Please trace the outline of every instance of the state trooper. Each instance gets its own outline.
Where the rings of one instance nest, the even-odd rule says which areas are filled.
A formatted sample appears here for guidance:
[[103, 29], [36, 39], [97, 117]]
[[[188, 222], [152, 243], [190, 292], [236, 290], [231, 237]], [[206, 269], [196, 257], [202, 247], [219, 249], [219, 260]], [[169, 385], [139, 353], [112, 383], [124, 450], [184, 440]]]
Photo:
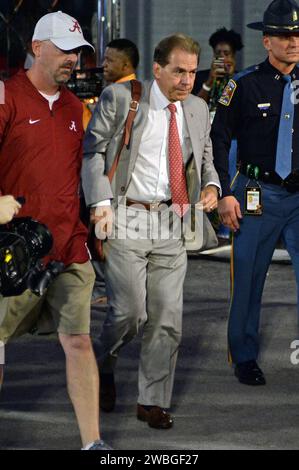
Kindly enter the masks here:
[[[282, 238], [291, 258], [296, 273], [297, 285], [299, 281], [299, 110], [294, 99], [296, 82], [299, 78], [299, 70], [296, 65], [299, 61], [299, 5], [293, 0], [274, 0], [265, 11], [263, 21], [246, 25], [250, 28], [263, 31], [263, 44], [268, 53], [268, 57], [263, 63], [249, 68], [233, 77], [229, 82], [220, 98], [212, 130], [215, 164], [222, 186], [222, 198], [219, 202], [219, 213], [222, 222], [234, 231], [232, 257], [232, 293], [228, 331], [229, 349], [230, 357], [235, 366], [234, 372], [240, 382], [250, 385], [262, 385], [266, 383], [264, 375], [257, 363], [259, 348], [259, 324], [262, 293], [266, 276], [277, 241]], [[228, 154], [232, 137], [236, 138], [238, 146], [239, 174], [232, 189], [229, 184], [228, 163]]]

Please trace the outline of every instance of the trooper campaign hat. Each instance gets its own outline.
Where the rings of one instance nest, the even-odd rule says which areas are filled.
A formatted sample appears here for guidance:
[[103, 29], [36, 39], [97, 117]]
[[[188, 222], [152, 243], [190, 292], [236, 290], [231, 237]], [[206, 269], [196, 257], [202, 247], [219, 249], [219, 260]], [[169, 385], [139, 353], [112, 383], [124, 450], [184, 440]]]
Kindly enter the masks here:
[[264, 13], [263, 21], [248, 24], [247, 27], [253, 29], [262, 31], [269, 34], [281, 34], [299, 32], [299, 7], [295, 0], [273, 0]]

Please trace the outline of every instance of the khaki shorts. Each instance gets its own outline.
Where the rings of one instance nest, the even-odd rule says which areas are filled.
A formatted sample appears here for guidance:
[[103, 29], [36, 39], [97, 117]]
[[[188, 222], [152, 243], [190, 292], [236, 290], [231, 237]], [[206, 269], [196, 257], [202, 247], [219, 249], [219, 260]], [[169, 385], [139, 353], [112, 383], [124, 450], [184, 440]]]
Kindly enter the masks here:
[[42, 297], [38, 297], [28, 290], [21, 295], [0, 300], [0, 341], [6, 343], [10, 340], [28, 332], [40, 334], [45, 334], [57, 331], [63, 334], [89, 334], [90, 328], [90, 306], [91, 298], [95, 277], [91, 263], [89, 261], [83, 264], [73, 263], [51, 283], [48, 289]]

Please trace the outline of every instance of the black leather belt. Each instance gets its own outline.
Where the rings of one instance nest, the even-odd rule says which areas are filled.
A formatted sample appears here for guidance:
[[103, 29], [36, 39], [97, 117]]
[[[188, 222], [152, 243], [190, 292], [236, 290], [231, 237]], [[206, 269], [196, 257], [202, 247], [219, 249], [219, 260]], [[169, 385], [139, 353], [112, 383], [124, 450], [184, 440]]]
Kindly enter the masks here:
[[140, 206], [140, 208], [143, 208], [149, 211], [153, 210], [157, 210], [160, 206], [164, 205], [164, 204], [169, 207], [172, 205], [172, 200], [155, 202], [149, 203], [151, 202], [144, 202], [132, 200], [127, 198], [126, 201], [126, 205], [129, 206], [136, 205], [136, 207]]
[[[292, 170], [292, 171], [284, 181], [275, 171], [269, 171], [265, 170], [257, 165], [251, 164], [253, 166], [258, 167], [259, 170], [257, 179], [263, 182], [283, 187], [288, 191], [293, 193], [299, 191], [299, 169]], [[243, 175], [248, 176], [247, 170], [249, 163], [245, 162], [240, 162], [239, 170]]]

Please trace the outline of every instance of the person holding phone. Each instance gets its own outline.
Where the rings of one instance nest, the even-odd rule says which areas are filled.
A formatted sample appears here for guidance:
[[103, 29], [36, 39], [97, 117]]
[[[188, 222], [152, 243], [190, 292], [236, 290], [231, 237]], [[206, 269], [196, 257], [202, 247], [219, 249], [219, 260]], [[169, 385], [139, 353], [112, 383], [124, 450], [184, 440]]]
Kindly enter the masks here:
[[233, 30], [228, 30], [223, 27], [214, 32], [209, 39], [209, 43], [213, 50], [213, 58], [210, 70], [197, 71], [192, 93], [204, 99], [208, 104], [210, 111], [211, 120], [212, 122], [216, 109], [218, 100], [221, 96], [222, 92], [228, 81], [236, 71], [236, 52], [242, 49], [243, 47], [241, 36]]
[[[192, 93], [200, 97], [206, 101], [208, 105], [210, 113], [210, 121], [213, 122], [219, 100], [225, 87], [229, 80], [236, 72], [236, 52], [243, 48], [241, 36], [233, 30], [228, 30], [224, 27], [219, 29], [210, 36], [209, 43], [213, 50], [213, 58], [210, 70], [197, 71], [195, 81]], [[223, 246], [230, 244], [230, 230], [220, 223], [217, 213], [211, 215], [211, 220], [218, 237], [219, 250], [222, 250]], [[230, 180], [232, 181], [236, 173], [237, 163], [237, 148], [236, 141], [233, 140], [231, 146], [229, 157], [229, 170]]]

